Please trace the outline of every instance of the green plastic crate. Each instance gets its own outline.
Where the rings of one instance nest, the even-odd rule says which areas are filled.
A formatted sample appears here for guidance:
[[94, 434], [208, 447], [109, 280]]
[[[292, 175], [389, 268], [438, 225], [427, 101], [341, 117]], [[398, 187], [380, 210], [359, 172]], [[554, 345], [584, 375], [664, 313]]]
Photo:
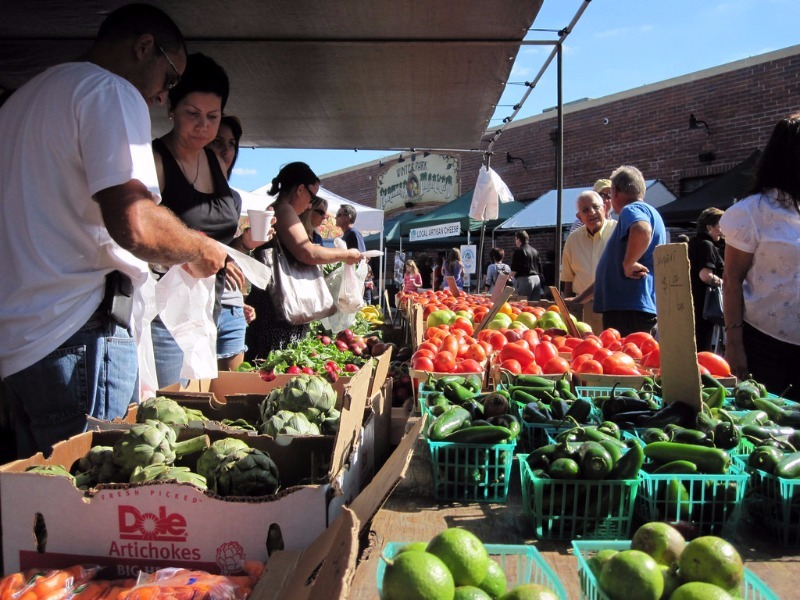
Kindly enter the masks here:
[[596, 481], [543, 479], [535, 476], [527, 462], [527, 455], [518, 455], [523, 500], [523, 511], [532, 518], [533, 524], [538, 539], [616, 539], [629, 537], [639, 481], [635, 479], [629, 480], [604, 480]]
[[[573, 541], [572, 544], [578, 565], [578, 572], [581, 590], [581, 600], [608, 600], [608, 596], [600, 589], [596, 578], [588, 566], [588, 560], [602, 550], [611, 549], [620, 551], [630, 549], [630, 540], [618, 541]], [[751, 571], [745, 567], [744, 578], [740, 597], [744, 600], [780, 600], [776, 594], [759, 578]]]
[[[558, 577], [535, 547], [526, 545], [512, 545], [484, 544], [491, 558], [495, 560], [501, 567], [506, 575], [508, 590], [519, 585], [527, 583], [535, 583], [545, 586], [554, 591], [561, 600], [567, 600], [568, 596]], [[409, 542], [388, 542], [382, 554], [388, 558], [393, 558], [399, 550]], [[382, 593], [382, 584], [386, 566], [385, 561], [379, 560], [376, 575], [379, 596]]]
[[744, 503], [744, 516], [770, 539], [786, 546], [800, 547], [800, 479], [788, 479], [779, 477], [745, 465], [745, 470], [749, 477]]
[[434, 495], [437, 500], [452, 501], [504, 502], [507, 500], [516, 440], [503, 444], [473, 444], [427, 441], [433, 475]]
[[[736, 532], [742, 513], [742, 502], [744, 498], [748, 477], [738, 461], [733, 460], [726, 475], [693, 474], [689, 475], [661, 474], [655, 475], [648, 472], [643, 468], [639, 473], [640, 485], [636, 505], [637, 516], [644, 522], [655, 521], [663, 521], [671, 523], [682, 521], [692, 523], [698, 530], [700, 535], [723, 535], [724, 531]], [[680, 502], [669, 501], [667, 495], [671, 490], [673, 485], [682, 485], [688, 495]]]

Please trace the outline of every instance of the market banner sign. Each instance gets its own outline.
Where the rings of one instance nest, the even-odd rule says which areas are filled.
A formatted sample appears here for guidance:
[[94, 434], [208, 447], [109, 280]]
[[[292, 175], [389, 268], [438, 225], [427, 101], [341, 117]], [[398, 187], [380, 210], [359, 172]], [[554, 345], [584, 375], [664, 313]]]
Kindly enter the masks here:
[[411, 229], [409, 233], [409, 238], [411, 242], [435, 239], [456, 236], [460, 234], [461, 225], [460, 222], [454, 222], [423, 228]]
[[477, 249], [476, 245], [460, 245], [460, 251], [465, 273], [470, 274], [474, 274], [476, 271], [476, 255]]
[[396, 162], [377, 178], [377, 207], [387, 212], [418, 203], [446, 203], [458, 198], [460, 189], [459, 174], [459, 157], [439, 154], [430, 154], [426, 157], [423, 152], [402, 155], [404, 162]]

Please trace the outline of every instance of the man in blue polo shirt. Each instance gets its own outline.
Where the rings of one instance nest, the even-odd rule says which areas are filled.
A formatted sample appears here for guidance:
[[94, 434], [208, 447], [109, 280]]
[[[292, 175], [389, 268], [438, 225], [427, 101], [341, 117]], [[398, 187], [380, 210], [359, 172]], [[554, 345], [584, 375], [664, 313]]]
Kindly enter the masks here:
[[611, 201], [613, 209], [619, 216], [618, 223], [599, 261], [596, 272], [593, 310], [603, 314], [603, 327], [617, 329], [624, 336], [636, 331], [651, 331], [657, 323], [654, 274], [654, 250], [656, 246], [667, 242], [666, 230], [663, 221], [656, 209], [644, 202], [646, 187], [642, 173], [634, 166], [621, 166], [611, 175]]

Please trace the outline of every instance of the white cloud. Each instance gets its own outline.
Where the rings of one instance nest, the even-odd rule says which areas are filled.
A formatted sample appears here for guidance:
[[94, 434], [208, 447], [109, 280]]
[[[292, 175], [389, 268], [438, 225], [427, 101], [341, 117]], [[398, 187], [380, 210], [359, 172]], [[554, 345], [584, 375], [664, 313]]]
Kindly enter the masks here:
[[250, 176], [258, 174], [258, 170], [251, 168], [246, 168], [234, 167], [233, 173], [240, 176]]

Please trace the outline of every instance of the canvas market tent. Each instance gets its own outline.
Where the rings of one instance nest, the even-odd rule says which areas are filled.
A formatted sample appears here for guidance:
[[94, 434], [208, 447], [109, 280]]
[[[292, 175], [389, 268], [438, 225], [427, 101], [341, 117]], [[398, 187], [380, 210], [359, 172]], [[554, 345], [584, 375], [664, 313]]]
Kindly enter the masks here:
[[[403, 244], [439, 246], [443, 244], [447, 246], [455, 246], [459, 236], [411, 241], [410, 230], [452, 223], [458, 223], [460, 236], [466, 235], [470, 232], [479, 232], [484, 222], [470, 218], [468, 215], [474, 191], [473, 189], [452, 201], [414, 219], [403, 222], [400, 226]], [[523, 210], [527, 205], [518, 201], [499, 203], [499, 219], [485, 222], [487, 231], [491, 231], [500, 223]]]
[[724, 210], [731, 206], [736, 200], [744, 198], [750, 193], [755, 177], [756, 170], [761, 151], [756, 149], [741, 163], [708, 183], [668, 204], [659, 207], [659, 212], [667, 225], [684, 225], [690, 223], [696, 223], [701, 212], [706, 208], [715, 207]]
[[[550, 190], [531, 203], [523, 210], [517, 213], [496, 227], [496, 231], [503, 231], [524, 229], [553, 228], [557, 226], [557, 190]], [[645, 202], [657, 208], [675, 200], [676, 196], [659, 180], [646, 180], [646, 187]], [[575, 220], [576, 211], [575, 203], [580, 193], [591, 189], [591, 185], [584, 187], [562, 189], [561, 226], [571, 225]]]

